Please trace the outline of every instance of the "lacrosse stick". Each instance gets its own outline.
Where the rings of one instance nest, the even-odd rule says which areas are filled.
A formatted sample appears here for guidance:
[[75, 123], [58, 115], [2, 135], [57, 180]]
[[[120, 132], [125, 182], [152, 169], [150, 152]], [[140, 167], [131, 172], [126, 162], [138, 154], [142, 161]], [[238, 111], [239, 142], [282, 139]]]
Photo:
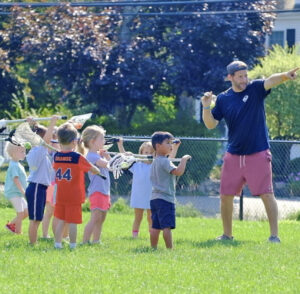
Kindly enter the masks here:
[[[112, 147], [114, 143], [116, 143], [120, 141], [120, 138], [113, 137], [109, 136], [105, 137], [105, 143], [103, 149], [108, 150]], [[144, 138], [129, 138], [123, 137], [123, 141], [136, 142], [151, 142], [151, 137], [150, 139]], [[174, 144], [176, 144], [180, 142], [180, 140], [179, 139], [175, 139], [171, 142]]]
[[48, 148], [51, 150], [58, 152], [58, 150], [49, 144], [48, 144], [37, 134], [33, 132], [29, 124], [29, 123], [26, 122], [21, 124], [16, 128], [14, 135], [15, 140], [20, 143], [22, 143], [29, 142], [33, 147], [38, 146], [43, 146]]
[[[87, 120], [91, 118], [92, 114], [93, 113], [88, 113], [86, 114], [74, 116], [69, 119], [69, 122], [72, 122], [78, 130], [79, 129], [80, 129]], [[6, 126], [8, 124], [23, 122], [26, 122], [27, 120], [28, 119], [24, 119], [6, 120], [2, 119], [1, 121], [0, 119], [0, 127], [2, 128]], [[40, 118], [33, 118], [34, 121], [44, 121], [51, 120], [52, 117], [44, 117]], [[64, 115], [57, 118], [65, 120], [67, 119], [67, 116]]]
[[[153, 156], [142, 155], [134, 154], [130, 155], [122, 153], [119, 153], [109, 152], [109, 154], [114, 155], [109, 162], [109, 168], [113, 173], [114, 178], [117, 179], [122, 175], [123, 171], [129, 169], [134, 163], [139, 162], [148, 162], [154, 159]], [[169, 160], [173, 162], [179, 162], [182, 160], [179, 158], [170, 158]], [[136, 156], [140, 156], [141, 157], [136, 157]]]
[[[51, 150], [58, 152], [60, 151], [56, 149], [56, 148], [47, 143], [37, 134], [33, 132], [28, 123], [22, 123], [17, 127], [15, 131], [14, 136], [18, 142], [29, 142], [33, 147], [38, 146], [42, 146], [46, 147]], [[104, 179], [106, 179], [106, 177], [100, 173], [100, 169], [98, 174], [97, 175]]]
[[88, 113], [86, 114], [85, 114], [74, 116], [69, 119], [69, 122], [73, 123], [76, 128], [77, 129], [81, 129], [85, 122], [91, 118], [93, 114], [92, 113]]
[[[132, 157], [132, 156], [139, 161], [146, 161], [153, 160], [156, 158], [151, 155], [136, 154], [130, 153], [123, 153], [123, 155], [128, 157]], [[169, 158], [170, 161], [175, 162], [180, 162], [181, 160], [181, 158]], [[118, 154], [122, 154], [122, 153], [112, 152], [108, 152], [109, 155], [113, 155], [114, 156]]]
[[4, 141], [9, 142], [14, 145], [19, 146], [23, 146], [27, 149], [30, 149], [31, 148], [31, 144], [28, 142], [23, 142], [25, 141], [19, 142], [17, 141], [14, 136], [15, 132], [15, 129], [13, 130], [9, 133], [8, 137], [4, 138], [0, 138], [0, 141]]

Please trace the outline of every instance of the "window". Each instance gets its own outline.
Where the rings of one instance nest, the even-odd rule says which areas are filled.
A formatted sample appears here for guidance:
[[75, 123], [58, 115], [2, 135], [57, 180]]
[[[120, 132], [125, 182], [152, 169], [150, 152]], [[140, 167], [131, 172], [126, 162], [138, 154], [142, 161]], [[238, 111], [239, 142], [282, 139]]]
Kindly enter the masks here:
[[271, 47], [276, 44], [280, 45], [280, 46], [284, 47], [284, 31], [273, 31], [269, 38], [269, 47]]
[[287, 44], [289, 48], [293, 47], [295, 44], [295, 40], [296, 30], [294, 29], [287, 29]]

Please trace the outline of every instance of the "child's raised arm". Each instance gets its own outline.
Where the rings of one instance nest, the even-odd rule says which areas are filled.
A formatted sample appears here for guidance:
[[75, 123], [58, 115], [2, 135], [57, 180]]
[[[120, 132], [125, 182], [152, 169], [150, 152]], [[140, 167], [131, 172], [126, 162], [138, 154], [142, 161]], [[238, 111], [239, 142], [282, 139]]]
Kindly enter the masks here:
[[174, 140], [172, 147], [172, 150], [169, 156], [169, 158], [176, 158], [177, 152], [179, 147], [181, 143], [182, 142], [178, 139]]
[[117, 139], [119, 139], [117, 143], [118, 147], [120, 153], [126, 153], [126, 152], [123, 145], [123, 138], [121, 137], [119, 138]]
[[56, 124], [56, 123], [59, 118], [57, 115], [53, 115], [50, 121], [50, 123], [46, 132], [43, 138], [44, 141], [48, 144], [50, 144], [53, 134], [54, 128]]
[[108, 165], [109, 161], [111, 158], [107, 151], [108, 150], [100, 150], [100, 155], [105, 158], [103, 159], [101, 158], [94, 164], [98, 167], [104, 168], [108, 168]]
[[192, 157], [189, 155], [184, 155], [181, 159], [180, 163], [179, 164], [176, 169], [172, 170], [171, 173], [172, 174], [176, 176], [180, 176], [184, 173], [186, 166], [187, 161]]

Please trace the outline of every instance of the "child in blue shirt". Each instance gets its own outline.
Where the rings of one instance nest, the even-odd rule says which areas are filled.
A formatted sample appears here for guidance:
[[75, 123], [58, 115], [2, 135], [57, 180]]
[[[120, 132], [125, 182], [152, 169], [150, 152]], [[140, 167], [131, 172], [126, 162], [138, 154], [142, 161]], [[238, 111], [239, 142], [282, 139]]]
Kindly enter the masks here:
[[20, 145], [16, 145], [9, 142], [8, 143], [5, 150], [11, 159], [9, 165], [6, 175], [4, 192], [5, 198], [9, 200], [12, 204], [17, 214], [15, 218], [10, 222], [6, 224], [6, 228], [10, 231], [17, 234], [22, 234], [22, 222], [28, 215], [27, 203], [25, 199], [25, 190], [27, 186], [26, 178], [27, 178], [24, 167], [18, 161], [24, 160], [26, 155], [26, 151], [24, 147]]
[[[29, 218], [30, 222], [29, 227], [29, 241], [31, 245], [35, 244], [37, 240], [37, 234], [38, 228], [43, 218], [46, 201], [46, 192], [48, 187], [51, 183], [53, 170], [51, 160], [49, 156], [48, 149], [43, 146], [37, 146], [32, 148], [26, 157], [29, 166], [30, 172], [28, 179], [29, 184], [26, 190], [26, 197], [28, 205]], [[36, 133], [48, 144], [50, 143], [55, 125], [58, 118], [56, 115], [51, 118], [50, 124], [48, 128], [41, 126], [36, 126], [35, 129]]]

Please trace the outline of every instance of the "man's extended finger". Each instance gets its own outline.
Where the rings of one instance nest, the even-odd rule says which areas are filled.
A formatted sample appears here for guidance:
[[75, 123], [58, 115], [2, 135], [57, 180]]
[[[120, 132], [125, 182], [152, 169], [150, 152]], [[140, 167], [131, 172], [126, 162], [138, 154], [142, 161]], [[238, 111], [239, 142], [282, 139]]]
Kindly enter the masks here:
[[289, 72], [291, 73], [294, 73], [300, 69], [300, 67], [298, 67], [293, 69]]

